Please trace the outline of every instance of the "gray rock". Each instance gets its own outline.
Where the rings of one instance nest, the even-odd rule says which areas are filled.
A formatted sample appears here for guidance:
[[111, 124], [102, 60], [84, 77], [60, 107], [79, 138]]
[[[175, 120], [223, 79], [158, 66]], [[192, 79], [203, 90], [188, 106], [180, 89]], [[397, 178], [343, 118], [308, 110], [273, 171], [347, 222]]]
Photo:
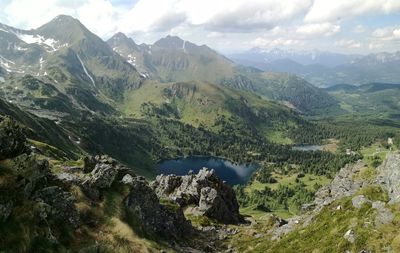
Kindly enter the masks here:
[[57, 179], [58, 179], [63, 182], [69, 184], [75, 184], [80, 182], [79, 178], [75, 175], [70, 173], [63, 173], [65, 172], [61, 173], [57, 175], [56, 174]]
[[146, 181], [134, 180], [131, 187], [131, 192], [125, 201], [128, 213], [129, 216], [133, 217], [138, 223], [142, 231], [149, 235], [153, 235], [155, 234], [162, 237], [172, 239], [181, 239], [189, 235], [192, 229], [191, 225], [185, 218], [182, 210], [179, 206], [171, 208], [171, 207], [161, 205], [157, 196], [153, 190], [149, 186]]
[[353, 229], [350, 229], [344, 234], [343, 238], [344, 236], [344, 240], [345, 239], [351, 243], [354, 243], [356, 238], [356, 237], [355, 233]]
[[376, 181], [381, 184], [388, 192], [389, 198], [390, 199], [389, 204], [398, 203], [400, 202], [400, 153], [389, 153], [386, 158], [382, 165], [381, 165], [376, 169], [379, 171], [379, 175]]
[[375, 225], [378, 226], [379, 226], [391, 223], [392, 222], [394, 218], [394, 214], [392, 213], [390, 209], [385, 207], [385, 203], [381, 201], [376, 201], [372, 203], [372, 208], [376, 209], [377, 212], [375, 218]]
[[128, 185], [132, 185], [134, 180], [134, 176], [133, 178], [130, 174], [127, 174], [122, 178], [121, 183]]
[[352, 198], [352, 203], [354, 207], [358, 209], [362, 207], [364, 203], [368, 203], [372, 202], [363, 195], [359, 195]]
[[92, 186], [102, 189], [107, 188], [109, 188], [114, 181], [115, 178], [118, 172], [117, 171], [112, 165], [101, 163], [97, 164], [94, 169], [91, 173], [91, 178], [89, 179]]
[[218, 220], [225, 223], [237, 223], [242, 221], [242, 217], [239, 213], [239, 205], [238, 205], [235, 193], [229, 185], [225, 184], [216, 176], [214, 171], [204, 168], [194, 175], [179, 176], [173, 175], [159, 175], [154, 182], [152, 182], [151, 186], [155, 191], [158, 197], [163, 198], [168, 198], [174, 201], [183, 207], [191, 205], [196, 205], [203, 214], [207, 216]]

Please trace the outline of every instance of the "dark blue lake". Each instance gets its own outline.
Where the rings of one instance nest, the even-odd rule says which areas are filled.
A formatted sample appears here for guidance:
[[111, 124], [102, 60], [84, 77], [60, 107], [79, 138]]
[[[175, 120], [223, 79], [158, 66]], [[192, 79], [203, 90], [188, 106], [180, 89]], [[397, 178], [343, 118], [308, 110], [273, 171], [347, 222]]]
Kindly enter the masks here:
[[216, 174], [223, 180], [224, 180], [231, 185], [238, 184], [242, 184], [247, 182], [250, 177], [252, 173], [257, 167], [256, 165], [241, 165], [233, 163], [231, 161], [220, 158], [210, 157], [186, 157], [177, 159], [165, 160], [156, 165], [156, 169], [159, 174], [167, 174], [186, 175], [191, 169], [195, 174], [204, 167], [215, 170]]

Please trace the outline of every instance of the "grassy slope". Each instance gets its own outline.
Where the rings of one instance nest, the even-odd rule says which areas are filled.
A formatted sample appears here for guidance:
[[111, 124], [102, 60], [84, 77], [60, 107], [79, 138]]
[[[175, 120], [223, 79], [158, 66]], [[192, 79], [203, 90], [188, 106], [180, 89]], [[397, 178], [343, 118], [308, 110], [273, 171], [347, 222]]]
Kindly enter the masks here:
[[[220, 86], [214, 85], [209, 83], [191, 82], [189, 83], [149, 83], [136, 90], [126, 93], [125, 102], [121, 105], [121, 109], [125, 114], [137, 117], [143, 116], [141, 109], [143, 103], [152, 103], [158, 106], [167, 104], [177, 109], [181, 121], [196, 127], [202, 125], [210, 129], [215, 129], [215, 123], [220, 116], [230, 117], [232, 116], [237, 117], [249, 124], [253, 124], [257, 130], [270, 140], [279, 143], [290, 143], [291, 141], [285, 134], [288, 128], [297, 125], [298, 117], [285, 106], [265, 100], [248, 92], [235, 90]], [[268, 112], [269, 118], [263, 116], [253, 121], [245, 111], [249, 109], [256, 113]], [[282, 119], [278, 118], [282, 115]], [[175, 95], [170, 95], [170, 92]]]

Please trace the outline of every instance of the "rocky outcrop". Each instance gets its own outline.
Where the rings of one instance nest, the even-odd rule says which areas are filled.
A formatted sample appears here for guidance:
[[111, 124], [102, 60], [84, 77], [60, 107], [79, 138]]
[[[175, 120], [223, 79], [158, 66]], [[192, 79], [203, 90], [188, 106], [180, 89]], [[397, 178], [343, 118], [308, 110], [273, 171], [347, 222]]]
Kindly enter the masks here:
[[362, 168], [366, 166], [365, 162], [359, 161], [355, 164], [351, 164], [347, 165], [338, 172], [330, 184], [326, 186], [322, 187], [316, 192], [315, 197], [313, 204], [318, 210], [327, 205], [338, 199], [345, 197], [354, 195], [365, 183], [362, 179], [357, 179], [356, 174], [359, 173]]
[[[112, 184], [116, 181], [120, 180], [126, 175], [130, 175], [136, 177], [132, 171], [132, 170], [120, 164], [112, 158], [106, 155], [101, 155], [103, 156], [87, 157], [84, 158], [84, 166], [83, 171], [87, 172], [81, 185], [84, 191], [88, 197], [94, 200], [99, 200], [101, 197], [101, 191], [104, 189], [110, 188]], [[90, 171], [88, 170], [94, 168]]]
[[389, 153], [386, 159], [381, 166], [378, 167], [379, 175], [376, 181], [383, 186], [388, 192], [389, 198], [389, 204], [396, 203], [400, 203], [400, 153]]
[[169, 206], [165, 205], [161, 205], [157, 196], [155, 193], [145, 180], [133, 180], [130, 182], [131, 186], [131, 192], [124, 202], [131, 220], [135, 220], [135, 223], [141, 227], [141, 231], [148, 235], [157, 235], [169, 239], [182, 239], [191, 233], [191, 225], [185, 218], [181, 207], [175, 204]]
[[79, 214], [74, 204], [74, 199], [71, 193], [63, 191], [60, 187], [56, 186], [51, 186], [42, 189], [36, 192], [32, 198], [33, 199], [42, 206], [47, 205], [48, 207], [40, 215], [43, 220], [49, 218], [53, 220], [57, 220], [61, 222], [66, 222], [75, 227], [79, 227]]
[[[302, 210], [305, 212], [303, 215], [297, 216], [287, 219], [287, 223], [281, 226], [274, 228], [269, 232], [272, 236], [272, 240], [279, 240], [285, 235], [294, 230], [300, 225], [305, 227], [312, 223], [315, 217], [323, 208], [336, 200], [356, 194], [361, 188], [367, 184], [363, 180], [356, 176], [366, 164], [360, 160], [354, 164], [349, 164], [342, 168], [336, 175], [330, 184], [322, 187], [315, 193], [315, 198], [313, 202], [302, 206]], [[358, 207], [362, 205], [364, 200], [362, 197], [356, 197], [352, 204]], [[336, 208], [340, 208], [340, 206]]]
[[239, 206], [237, 202], [236, 196], [232, 188], [220, 180], [216, 175], [214, 171], [204, 168], [197, 173], [199, 174], [182, 176], [170, 175], [159, 175], [151, 185], [159, 198], [167, 198], [177, 203], [182, 207], [190, 205], [196, 205], [199, 211], [204, 215], [224, 223], [238, 223], [243, 220], [239, 212]]

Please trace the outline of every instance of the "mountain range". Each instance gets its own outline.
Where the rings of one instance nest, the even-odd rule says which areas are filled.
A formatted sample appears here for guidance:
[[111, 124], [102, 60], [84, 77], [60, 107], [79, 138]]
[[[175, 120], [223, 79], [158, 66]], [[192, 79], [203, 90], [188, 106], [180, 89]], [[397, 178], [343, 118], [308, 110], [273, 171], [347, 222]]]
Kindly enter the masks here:
[[237, 63], [258, 68], [264, 71], [272, 71], [296, 74], [313, 84], [319, 87], [328, 87], [336, 84], [345, 83], [350, 83], [355, 85], [359, 85], [371, 82], [376, 82], [395, 83], [400, 81], [399, 68], [400, 52], [389, 53], [385, 52], [366, 55], [348, 55], [325, 52], [301, 51], [300, 52], [291, 50], [287, 51], [278, 49], [268, 51], [260, 49], [252, 49], [250, 51], [230, 56]]
[[[259, 54], [269, 54], [266, 65], [282, 68], [272, 71], [264, 71], [262, 66], [246, 66], [239, 64], [205, 45], [198, 45], [175, 36], [168, 36], [150, 44], [138, 44], [123, 33], [117, 33], [106, 42], [90, 31], [79, 20], [62, 14], [37, 29], [23, 30], [0, 24], [0, 252], [286, 252], [374, 252], [384, 248], [394, 252], [400, 250], [398, 231], [400, 216], [398, 200], [400, 155], [397, 150], [400, 146], [399, 102], [400, 88], [398, 83], [368, 82], [361, 85], [345, 82], [325, 88], [316, 87], [302, 74], [305, 68], [320, 68], [312, 72], [315, 79], [340, 81], [355, 78], [373, 79], [374, 71], [387, 69], [387, 78], [395, 78], [398, 54], [372, 55], [366, 58], [319, 52], [293, 52], [252, 50], [255, 58]], [[187, 168], [187, 175], [163, 175], [156, 167], [166, 161], [179, 161], [196, 158], [208, 160], [210, 169], [221, 163], [229, 166], [233, 173], [247, 179], [245, 184], [232, 186], [218, 177], [217, 170], [202, 169], [195, 173]], [[329, 70], [342, 68], [340, 75], [327, 74]]]

